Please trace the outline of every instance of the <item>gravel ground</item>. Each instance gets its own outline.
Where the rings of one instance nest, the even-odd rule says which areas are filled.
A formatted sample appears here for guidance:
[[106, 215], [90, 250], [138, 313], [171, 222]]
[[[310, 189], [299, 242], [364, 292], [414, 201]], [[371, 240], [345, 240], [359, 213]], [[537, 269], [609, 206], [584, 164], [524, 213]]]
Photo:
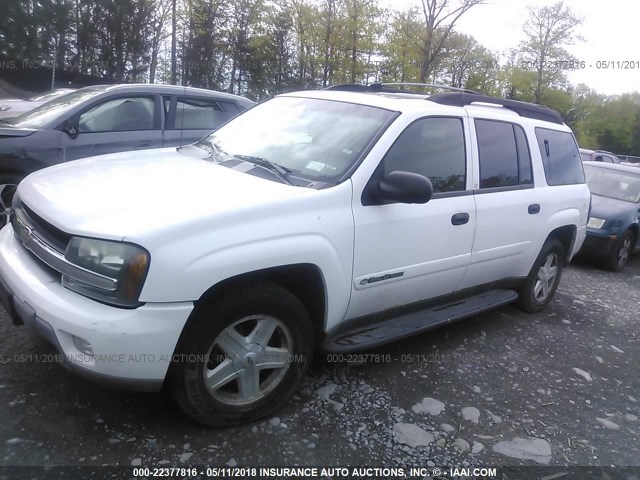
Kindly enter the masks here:
[[510, 306], [370, 352], [390, 357], [391, 361], [356, 364], [318, 359], [298, 395], [277, 416], [258, 423], [225, 430], [206, 429], [190, 421], [165, 395], [133, 394], [108, 389], [80, 380], [56, 364], [14, 362], [15, 355], [47, 352], [44, 344], [34, 342], [22, 328], [14, 328], [0, 309], [0, 445], [0, 465], [145, 465], [363, 465], [392, 466], [459, 465], [611, 465], [640, 466], [640, 378], [637, 367], [640, 356], [640, 259], [636, 258], [623, 273], [613, 274], [583, 262], [568, 267], [555, 300], [545, 312], [528, 316]]

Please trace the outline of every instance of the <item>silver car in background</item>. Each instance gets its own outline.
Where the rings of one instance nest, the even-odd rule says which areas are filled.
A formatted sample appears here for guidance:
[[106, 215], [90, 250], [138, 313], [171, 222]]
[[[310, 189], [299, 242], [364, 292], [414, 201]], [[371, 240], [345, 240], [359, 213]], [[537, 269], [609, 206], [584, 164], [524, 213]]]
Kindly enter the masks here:
[[30, 98], [24, 99], [13, 98], [7, 99], [0, 99], [0, 119], [7, 119], [15, 117], [31, 110], [53, 99], [74, 91], [76, 89], [66, 88], [60, 88]]
[[131, 150], [179, 146], [195, 142], [254, 104], [251, 100], [240, 96], [197, 88], [166, 85], [124, 84], [85, 87], [58, 97], [14, 118], [0, 120], [0, 227], [5, 224], [16, 185], [30, 173], [52, 165], [86, 157]]

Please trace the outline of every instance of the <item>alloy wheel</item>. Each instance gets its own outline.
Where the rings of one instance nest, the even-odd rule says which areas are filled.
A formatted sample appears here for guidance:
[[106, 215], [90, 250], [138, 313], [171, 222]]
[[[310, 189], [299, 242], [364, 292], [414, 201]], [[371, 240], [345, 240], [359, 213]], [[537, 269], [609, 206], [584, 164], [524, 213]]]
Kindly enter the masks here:
[[286, 325], [275, 317], [263, 315], [252, 315], [241, 319], [228, 326], [217, 336], [209, 350], [207, 360], [203, 368], [204, 383], [208, 391], [215, 399], [224, 404], [237, 406], [250, 404], [258, 401], [270, 393], [284, 378], [290, 365], [290, 360], [293, 350], [292, 334]]
[[548, 254], [540, 268], [537, 275], [537, 279], [534, 288], [534, 296], [537, 302], [543, 303], [546, 300], [553, 288], [558, 277], [558, 257], [556, 253], [552, 252]]
[[624, 240], [622, 245], [618, 253], [618, 265], [623, 266], [627, 263], [630, 253], [631, 249], [632, 241], [631, 237], [627, 236]]

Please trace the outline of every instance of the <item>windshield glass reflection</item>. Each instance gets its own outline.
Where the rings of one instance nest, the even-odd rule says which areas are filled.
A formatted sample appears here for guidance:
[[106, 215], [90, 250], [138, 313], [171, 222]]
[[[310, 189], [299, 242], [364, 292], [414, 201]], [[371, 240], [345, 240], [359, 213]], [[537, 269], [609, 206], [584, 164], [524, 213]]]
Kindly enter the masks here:
[[22, 128], [41, 128], [58, 118], [64, 112], [69, 108], [95, 96], [104, 91], [108, 87], [104, 86], [98, 86], [94, 87], [89, 87], [57, 97], [23, 114], [8, 120], [8, 122], [17, 127]]

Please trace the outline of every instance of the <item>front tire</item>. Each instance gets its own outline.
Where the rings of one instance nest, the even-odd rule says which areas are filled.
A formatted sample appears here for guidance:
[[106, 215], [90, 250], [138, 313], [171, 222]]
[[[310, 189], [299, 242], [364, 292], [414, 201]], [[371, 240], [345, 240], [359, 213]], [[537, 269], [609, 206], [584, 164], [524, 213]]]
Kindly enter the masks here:
[[614, 246], [610, 257], [606, 262], [606, 267], [613, 272], [619, 272], [626, 266], [631, 257], [635, 244], [635, 239], [633, 234], [631, 231], [627, 230], [619, 237]]
[[524, 284], [519, 291], [518, 307], [523, 310], [530, 313], [538, 312], [544, 309], [551, 301], [558, 287], [564, 267], [564, 261], [565, 255], [564, 248], [560, 241], [556, 239], [550, 239], [545, 242]]
[[313, 353], [314, 331], [309, 315], [298, 298], [277, 284], [263, 283], [231, 290], [215, 301], [199, 307], [194, 312], [179, 342], [170, 373], [170, 388], [177, 403], [190, 417], [207, 426], [221, 427], [251, 422], [269, 415], [283, 406], [296, 391], [307, 369]]
[[0, 175], [0, 229], [8, 223], [15, 193], [17, 186], [23, 178], [15, 175]]

